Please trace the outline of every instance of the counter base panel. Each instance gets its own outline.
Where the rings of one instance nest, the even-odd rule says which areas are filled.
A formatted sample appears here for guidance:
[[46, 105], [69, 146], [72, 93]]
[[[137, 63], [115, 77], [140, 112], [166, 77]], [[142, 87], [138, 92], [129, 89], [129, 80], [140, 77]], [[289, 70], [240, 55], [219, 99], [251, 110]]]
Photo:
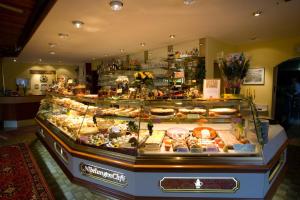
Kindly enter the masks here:
[[[60, 166], [71, 181], [77, 184], [82, 185], [92, 190], [100, 192], [102, 194], [119, 199], [173, 199], [177, 198], [186, 199], [271, 199], [271, 198], [282, 178], [285, 170], [285, 164], [286, 160], [284, 159], [271, 182], [269, 184], [269, 171], [263, 172], [251, 173], [241, 172], [237, 173], [218, 172], [210, 173], [204, 172], [199, 169], [199, 172], [159, 172], [155, 171], [141, 172], [130, 171], [98, 162], [74, 156], [56, 142], [47, 131], [46, 129], [41, 129], [41, 131], [37, 134], [40, 140], [41, 140], [52, 156]], [[168, 192], [164, 192], [158, 183], [165, 177], [232, 177], [239, 181], [239, 188], [234, 192]], [[116, 172], [120, 174], [124, 174], [126, 178], [126, 185], [120, 186], [107, 181], [84, 175], [79, 167], [83, 163], [92, 166], [96, 166], [102, 169], [105, 169]], [[284, 158], [286, 154], [284, 150], [283, 154]]]
[[4, 120], [3, 123], [3, 128], [13, 128], [24, 127], [29, 126], [36, 125], [36, 123], [34, 119], [29, 119], [25, 120]]

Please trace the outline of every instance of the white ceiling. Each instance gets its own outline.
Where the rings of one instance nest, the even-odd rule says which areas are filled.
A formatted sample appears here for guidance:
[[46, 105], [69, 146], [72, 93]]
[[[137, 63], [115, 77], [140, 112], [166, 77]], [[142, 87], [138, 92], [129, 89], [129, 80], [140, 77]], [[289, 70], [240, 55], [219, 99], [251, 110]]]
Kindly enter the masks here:
[[[151, 49], [208, 36], [234, 44], [238, 44], [250, 42], [250, 38], [256, 36], [259, 40], [300, 35], [300, 0], [293, 0], [286, 3], [282, 0], [198, 0], [190, 6], [184, 5], [182, 0], [123, 0], [124, 6], [120, 12], [113, 12], [109, 6], [109, 0], [58, 0], [24, 49], [19, 59], [29, 62], [36, 62], [40, 58], [49, 63], [80, 63], [102, 57], [106, 54], [113, 55], [120, 55], [120, 49], [125, 49], [125, 53], [133, 53], [147, 49]], [[85, 24], [82, 29], [75, 29], [72, 24], [72, 20], [82, 20]], [[263, 14], [259, 17], [253, 17], [252, 13], [258, 9], [263, 9]], [[60, 32], [70, 34], [69, 38], [61, 39], [57, 36]], [[58, 43], [55, 48], [51, 49], [48, 44], [49, 42]], [[176, 38], [172, 41], [169, 37], [170, 34], [175, 34]], [[146, 42], [146, 47], [139, 46], [140, 42]], [[52, 50], [56, 51], [55, 56], [48, 53]]]

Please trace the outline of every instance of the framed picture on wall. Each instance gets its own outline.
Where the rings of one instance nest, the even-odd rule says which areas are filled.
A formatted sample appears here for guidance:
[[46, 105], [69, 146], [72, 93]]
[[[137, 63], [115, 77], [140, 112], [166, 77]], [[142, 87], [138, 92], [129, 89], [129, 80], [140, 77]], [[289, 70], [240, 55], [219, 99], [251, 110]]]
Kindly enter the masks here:
[[243, 84], [246, 85], [264, 85], [265, 79], [265, 68], [263, 67], [259, 67], [255, 68], [249, 68], [246, 76], [243, 81]]

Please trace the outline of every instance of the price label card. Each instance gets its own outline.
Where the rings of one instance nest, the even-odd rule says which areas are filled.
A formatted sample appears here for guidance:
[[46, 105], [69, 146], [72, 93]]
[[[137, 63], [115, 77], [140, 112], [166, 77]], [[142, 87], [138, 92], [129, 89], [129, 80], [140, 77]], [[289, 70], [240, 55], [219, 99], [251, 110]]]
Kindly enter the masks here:
[[122, 87], [121, 89], [117, 89], [117, 94], [121, 94], [122, 92]]
[[220, 98], [220, 87], [221, 83], [220, 79], [204, 79], [203, 86], [203, 97], [206, 99], [211, 99]]
[[187, 114], [187, 118], [190, 119], [199, 119], [200, 117], [200, 115], [198, 114]]

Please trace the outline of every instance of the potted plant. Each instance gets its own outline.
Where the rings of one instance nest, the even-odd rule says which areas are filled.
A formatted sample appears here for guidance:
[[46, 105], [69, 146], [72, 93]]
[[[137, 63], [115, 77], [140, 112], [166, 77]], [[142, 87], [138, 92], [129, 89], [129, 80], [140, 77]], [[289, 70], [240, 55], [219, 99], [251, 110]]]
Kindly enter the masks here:
[[228, 56], [225, 58], [220, 58], [219, 62], [219, 66], [221, 73], [223, 80], [224, 78], [224, 83], [225, 93], [232, 94], [239, 94], [240, 92], [240, 88], [242, 81], [246, 75], [249, 68], [250, 63], [249, 59], [245, 57], [244, 53], [240, 53], [238, 54], [232, 54]]

